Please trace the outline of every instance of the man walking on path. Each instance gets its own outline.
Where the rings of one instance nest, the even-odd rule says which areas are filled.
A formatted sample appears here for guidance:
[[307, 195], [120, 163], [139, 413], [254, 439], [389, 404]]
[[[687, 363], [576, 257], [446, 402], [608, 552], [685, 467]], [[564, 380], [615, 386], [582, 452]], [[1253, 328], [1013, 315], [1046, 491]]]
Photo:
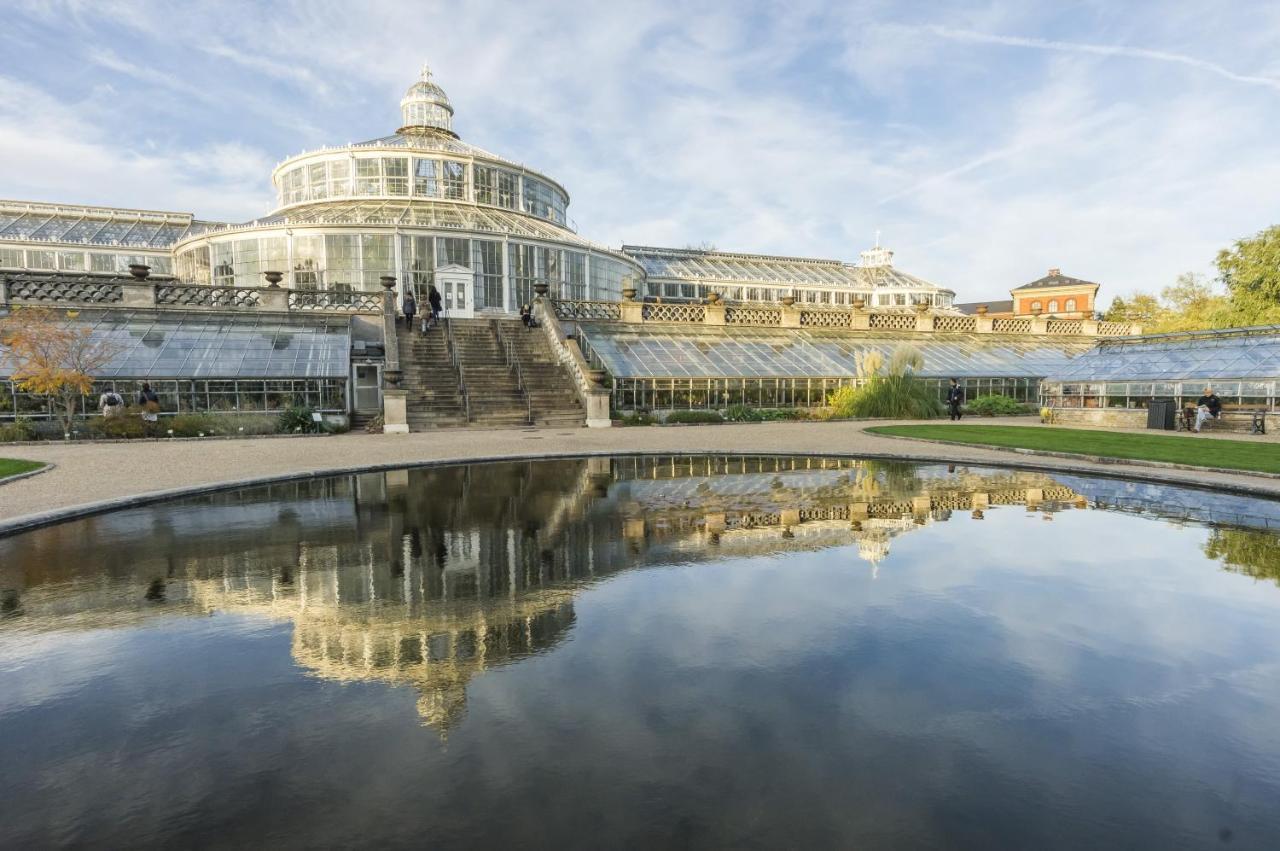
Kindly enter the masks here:
[[964, 401], [964, 394], [962, 389], [958, 385], [958, 380], [955, 378], [951, 378], [946, 400], [949, 410], [951, 421], [957, 421], [961, 419], [961, 406]]

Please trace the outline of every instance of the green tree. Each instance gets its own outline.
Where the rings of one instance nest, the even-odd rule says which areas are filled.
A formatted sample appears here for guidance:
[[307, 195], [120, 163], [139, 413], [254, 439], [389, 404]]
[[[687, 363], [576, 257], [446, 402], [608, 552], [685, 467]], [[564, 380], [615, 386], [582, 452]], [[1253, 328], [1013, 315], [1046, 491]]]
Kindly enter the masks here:
[[1239, 240], [1230, 248], [1219, 252], [1216, 263], [1220, 279], [1227, 289], [1231, 302], [1233, 324], [1248, 325], [1280, 322], [1280, 225], [1274, 225], [1253, 236]]
[[1164, 332], [1229, 327], [1232, 323], [1234, 312], [1231, 299], [1219, 292], [1201, 276], [1190, 272], [1180, 274], [1174, 284], [1163, 289], [1161, 294], [1162, 312], [1150, 330]]
[[1146, 293], [1135, 293], [1128, 302], [1118, 296], [1114, 299], [1109, 309], [1104, 315], [1104, 319], [1108, 321], [1136, 323], [1143, 327], [1143, 331], [1148, 331], [1160, 322], [1164, 311], [1157, 297]]

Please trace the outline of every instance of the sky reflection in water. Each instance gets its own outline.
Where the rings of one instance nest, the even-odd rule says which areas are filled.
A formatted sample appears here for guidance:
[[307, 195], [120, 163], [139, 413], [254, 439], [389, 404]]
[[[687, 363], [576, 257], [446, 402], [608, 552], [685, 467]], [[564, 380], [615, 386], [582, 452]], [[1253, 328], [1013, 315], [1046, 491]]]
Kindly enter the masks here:
[[1280, 842], [1280, 669], [1275, 648], [1280, 637], [1280, 509], [1273, 503], [1183, 490], [1024, 472], [811, 459], [648, 458], [495, 464], [348, 477], [263, 488], [105, 515], [0, 541], [0, 801], [0, 845], [319, 845], [732, 846], [1276, 847]]

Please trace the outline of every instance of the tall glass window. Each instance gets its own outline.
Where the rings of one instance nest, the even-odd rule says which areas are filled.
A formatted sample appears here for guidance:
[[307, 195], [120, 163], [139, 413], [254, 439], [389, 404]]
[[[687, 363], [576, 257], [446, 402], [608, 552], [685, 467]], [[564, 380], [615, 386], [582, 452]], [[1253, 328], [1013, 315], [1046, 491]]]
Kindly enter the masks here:
[[356, 195], [381, 195], [381, 173], [379, 160], [372, 158], [356, 160]]
[[414, 166], [414, 178], [413, 195], [423, 197], [439, 197], [440, 193], [438, 162], [434, 160], [416, 158], [413, 160]]
[[213, 281], [214, 286], [230, 286], [235, 284], [235, 272], [232, 260], [233, 258], [232, 245], [229, 241], [220, 243], [215, 243], [210, 246], [212, 255]]
[[534, 294], [533, 287], [537, 277], [537, 259], [535, 246], [511, 243], [509, 247], [509, 267], [513, 290], [513, 294], [517, 307], [531, 302]]
[[383, 172], [385, 183], [386, 194], [404, 196], [409, 195], [408, 182], [408, 161], [402, 157], [384, 157], [382, 160]]
[[433, 283], [435, 265], [434, 256], [434, 238], [427, 236], [402, 236], [402, 261], [405, 265], [406, 278], [419, 294], [427, 292], [427, 286]]
[[294, 287], [301, 289], [321, 289], [323, 285], [324, 255], [324, 237], [317, 235], [307, 235], [293, 237], [293, 267]]
[[586, 298], [587, 289], [586, 266], [586, 256], [581, 253], [569, 251], [565, 253], [566, 263], [565, 285], [562, 289], [561, 297], [576, 300], [582, 300]]
[[361, 239], [363, 288], [368, 291], [375, 291], [380, 284], [379, 277], [395, 275], [392, 236], [388, 234], [362, 234]]
[[325, 289], [351, 291], [360, 279], [359, 250], [359, 237], [355, 235], [341, 234], [325, 235]]
[[329, 188], [329, 197], [346, 197], [350, 195], [350, 160], [343, 159], [328, 162]]
[[444, 197], [455, 200], [466, 200], [466, 167], [464, 163], [445, 160], [442, 164], [444, 183], [443, 182]]
[[476, 308], [504, 309], [504, 284], [501, 260], [501, 242], [475, 239], [471, 241], [473, 258], [472, 265], [475, 277], [473, 303]]

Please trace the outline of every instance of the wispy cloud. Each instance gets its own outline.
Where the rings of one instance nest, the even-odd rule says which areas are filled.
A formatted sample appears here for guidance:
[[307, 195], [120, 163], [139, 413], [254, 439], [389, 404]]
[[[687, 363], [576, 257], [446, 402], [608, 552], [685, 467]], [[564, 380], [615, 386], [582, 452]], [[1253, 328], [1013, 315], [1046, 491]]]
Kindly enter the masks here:
[[1010, 36], [937, 26], [928, 27], [933, 34], [946, 39], [971, 43], [990, 44], [1053, 51], [1150, 60], [1177, 64], [1201, 70], [1230, 81], [1266, 87], [1280, 92], [1280, 78], [1268, 76], [1238, 73], [1216, 63], [1190, 55], [1161, 50], [1120, 45], [1095, 44], [1017, 36]]

